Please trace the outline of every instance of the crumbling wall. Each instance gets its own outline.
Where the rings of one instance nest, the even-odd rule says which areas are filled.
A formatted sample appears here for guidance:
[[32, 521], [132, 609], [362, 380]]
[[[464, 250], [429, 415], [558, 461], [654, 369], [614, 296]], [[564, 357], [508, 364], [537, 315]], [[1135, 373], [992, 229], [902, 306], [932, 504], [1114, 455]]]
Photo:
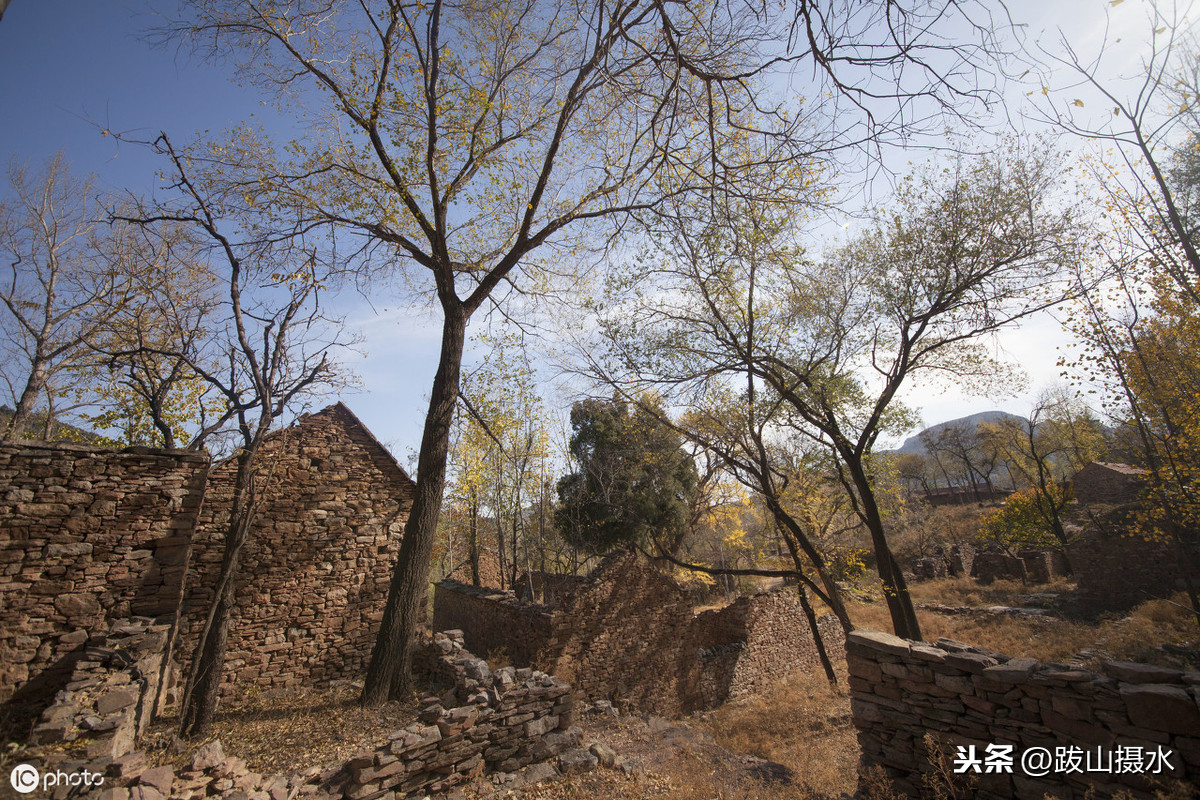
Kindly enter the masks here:
[[550, 640], [537, 663], [539, 667], [571, 684], [581, 697], [602, 699], [662, 713], [676, 713], [696, 707], [698, 688], [687, 680], [689, 670], [698, 661], [691, 600], [680, 587], [630, 553], [607, 558], [577, 592], [562, 601], [555, 615]]
[[75, 665], [69, 684], [57, 693], [55, 701], [42, 715], [30, 738], [33, 745], [60, 744], [77, 755], [91, 759], [119, 757], [130, 752], [151, 721], [162, 684], [171, 629], [169, 625], [155, 624], [148, 617], [116, 620], [100, 645], [87, 647], [82, 657]]
[[[259, 457], [268, 477], [265, 494], [240, 560], [234, 610], [225, 666], [225, 679], [272, 687], [310, 685], [363, 674], [376, 636], [413, 491], [412, 481], [346, 407], [340, 403], [303, 418], [292, 427], [269, 435]], [[205, 508], [199, 522], [183, 611], [182, 639], [178, 652], [186, 671], [208, 612], [221, 561], [237, 463], [230, 459], [213, 466]]]
[[[22, 753], [22, 761], [42, 770], [86, 776], [89, 787], [70, 796], [151, 798], [178, 797], [251, 797], [367, 800], [441, 792], [479, 773], [514, 770], [559, 756], [567, 760], [581, 744], [582, 731], [575, 726], [571, 687], [546, 674], [529, 669], [504, 668], [491, 673], [485, 662], [463, 649], [461, 636], [438, 634], [418, 648], [421, 661], [452, 680], [452, 708], [444, 708], [437, 697], [423, 697], [417, 721], [388, 735], [377, 747], [324, 770], [312, 770], [300, 775], [265, 776], [249, 771], [243, 759], [227, 757], [219, 741], [209, 742], [197, 751], [189, 766], [179, 770], [167, 765], [150, 768], [144, 752], [133, 749], [143, 709], [153, 708], [154, 681], [144, 678], [154, 672], [165, 651], [165, 629], [145, 626], [144, 621], [126, 621], [114, 627], [107, 647], [79, 665], [78, 685], [46, 713], [37, 746]], [[64, 785], [53, 796], [68, 796]]]
[[473, 651], [484, 655], [504, 653], [515, 664], [524, 666], [534, 663], [538, 653], [546, 646], [551, 633], [551, 613], [546, 607], [532, 602], [518, 600], [512, 593], [494, 589], [475, 587], [452, 580], [442, 580], [435, 585], [433, 629], [438, 631], [455, 630], [469, 631], [467, 638]]
[[[742, 598], [723, 609], [695, 614], [688, 593], [637, 555], [624, 553], [609, 557], [573, 592], [552, 607], [517, 601], [511, 594], [473, 588], [450, 582], [439, 583], [435, 592], [434, 627], [463, 629], [468, 647], [478, 652], [504, 650], [518, 665], [534, 665], [572, 684], [579, 696], [666, 714], [678, 714], [715, 706], [732, 697], [755, 692], [795, 670], [815, 667], [819, 663], [807, 621], [791, 589]], [[831, 652], [840, 648], [840, 627], [831, 618], [821, 626]]]
[[[716, 705], [728, 699], [759, 693], [784, 676], [796, 671], [814, 669], [820, 662], [813, 636], [793, 591], [767, 592], [739, 599], [735, 604], [744, 603], [747, 607], [744, 642], [727, 694], [709, 705]], [[836, 659], [844, 644], [844, 631], [834, 615], [826, 615], [816, 620], [827, 654], [831, 660]]]
[[1076, 601], [1082, 610], [1093, 613], [1126, 609], [1152, 598], [1165, 597], [1183, 588], [1183, 576], [1180, 570], [1181, 559], [1178, 551], [1172, 543], [1149, 540], [1135, 534], [1092, 530], [1067, 546], [1067, 556], [1077, 583]]
[[[989, 746], [1013, 746], [1008, 768], [966, 773], [956, 779], [975, 782], [971, 796], [985, 800], [1018, 797], [1088, 797], [1105, 798], [1124, 790], [1136, 798], [1150, 798], [1148, 778], [1179, 780], [1195, 786], [1200, 777], [1200, 674], [1122, 662], [1104, 664], [1104, 675], [1023, 658], [1014, 658], [944, 639], [934, 645], [904, 640], [885, 633], [859, 630], [850, 634], [846, 643], [853, 719], [861, 748], [862, 768], [881, 767], [901, 792], [913, 797], [925, 796], [924, 776], [934, 770], [925, 736], [930, 735], [954, 757], [958, 747], [972, 748], [982, 763]], [[1169, 751], [1170, 768], [1155, 775], [1143, 774], [1135, 756], [1157, 752], [1160, 747]], [[1038, 777], [1022, 767], [1023, 752], [1046, 747], [1052, 767]], [[1053, 766], [1054, 758], [1071, 749], [1099, 767], [1090, 772]], [[1126, 748], [1125, 773], [1113, 759], [1118, 747]]]
[[519, 576], [514, 585], [514, 594], [519, 598], [547, 604], [556, 604], [559, 600], [568, 596], [578, 589], [586, 579], [582, 576], [555, 574], [531, 569]]
[[0, 701], [41, 704], [67, 679], [85, 647], [102, 639], [115, 619], [132, 616], [174, 616], [179, 605], [192, 534], [202, 500], [209, 461], [206, 455], [183, 451], [131, 447], [121, 450], [61, 444], [17, 442], [0, 445], [0, 638]]

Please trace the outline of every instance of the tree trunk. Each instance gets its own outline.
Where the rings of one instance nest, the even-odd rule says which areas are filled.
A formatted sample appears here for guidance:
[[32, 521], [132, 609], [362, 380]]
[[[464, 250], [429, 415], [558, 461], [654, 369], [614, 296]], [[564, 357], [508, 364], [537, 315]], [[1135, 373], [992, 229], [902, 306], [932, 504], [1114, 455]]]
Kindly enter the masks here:
[[838, 682], [835, 670], [825, 648], [824, 641], [819, 629], [817, 619], [808, 598], [805, 586], [797, 585], [798, 594], [801, 605], [811, 629], [814, 643], [816, 647], [820, 661], [830, 684], [836, 686]]
[[459, 305], [446, 302], [440, 359], [434, 381], [419, 454], [415, 496], [390, 584], [388, 597], [360, 700], [363, 705], [379, 705], [391, 699], [399, 699], [411, 692], [411, 643], [422, 609], [427, 600], [430, 562], [443, 496], [448, 447], [459, 386], [462, 356], [468, 313]]
[[4, 441], [24, 438], [32, 418], [37, 399], [45, 386], [47, 376], [45, 365], [35, 361], [28, 379], [16, 404], [13, 415], [2, 437]]
[[233, 607], [236, 601], [235, 588], [239, 558], [252, 524], [256, 503], [252, 472], [255, 465], [259, 436], [254, 443], [240, 452], [222, 562], [212, 604], [193, 656], [180, 716], [180, 736], [188, 738], [207, 736], [217, 706]]
[[855, 484], [861, 506], [859, 513], [870, 534], [876, 557], [878, 571], [896, 636], [910, 640], [921, 641], [922, 636], [910, 595], [900, 567], [896, 561], [885, 536], [882, 519], [869, 482], [861, 464], [846, 458], [844, 453], [843, 458]]
[[469, 557], [472, 585], [476, 587], [481, 587], [479, 544], [478, 537], [478, 501], [472, 500], [471, 507], [469, 542]]

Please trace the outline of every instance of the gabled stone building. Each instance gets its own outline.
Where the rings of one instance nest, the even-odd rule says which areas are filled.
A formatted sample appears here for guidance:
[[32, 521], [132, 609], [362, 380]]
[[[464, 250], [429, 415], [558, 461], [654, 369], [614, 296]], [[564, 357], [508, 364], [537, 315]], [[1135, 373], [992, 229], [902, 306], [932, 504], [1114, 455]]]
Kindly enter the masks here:
[[[390, 576], [416, 486], [396, 461], [351, 411], [340, 402], [267, 436], [261, 457], [271, 479], [239, 563], [238, 604], [234, 614], [226, 662], [226, 680], [277, 688], [359, 676], [365, 671], [386, 600]], [[221, 559], [236, 466], [232, 459], [213, 465], [194, 540], [181, 617], [180, 639], [175, 649], [185, 674], [210, 605]]]

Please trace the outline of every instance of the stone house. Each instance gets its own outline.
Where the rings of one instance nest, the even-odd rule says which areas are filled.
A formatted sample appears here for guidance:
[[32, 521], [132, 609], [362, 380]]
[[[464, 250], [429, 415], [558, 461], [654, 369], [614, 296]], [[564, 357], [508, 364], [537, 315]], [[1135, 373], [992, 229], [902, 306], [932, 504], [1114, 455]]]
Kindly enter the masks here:
[[1097, 462], [1091, 462], [1083, 467], [1072, 479], [1074, 498], [1081, 505], [1102, 504], [1120, 505], [1136, 501], [1143, 486], [1145, 470], [1128, 464]]
[[[384, 606], [404, 524], [412, 503], [415, 484], [390, 454], [344, 404], [340, 403], [301, 418], [292, 426], [268, 435], [261, 455], [272, 476], [239, 564], [238, 605], [234, 612], [226, 662], [226, 680], [279, 688], [359, 676], [365, 671]], [[187, 669], [211, 602], [221, 559], [236, 466], [232, 459], [212, 465], [205, 502], [198, 521], [182, 608], [178, 658]]]

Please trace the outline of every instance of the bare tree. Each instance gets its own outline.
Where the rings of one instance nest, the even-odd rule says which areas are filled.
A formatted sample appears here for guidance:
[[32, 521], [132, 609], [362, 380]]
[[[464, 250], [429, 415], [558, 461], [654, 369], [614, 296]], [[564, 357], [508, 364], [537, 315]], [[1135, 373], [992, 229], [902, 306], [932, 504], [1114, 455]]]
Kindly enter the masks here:
[[231, 621], [240, 554], [253, 529], [258, 506], [273, 477], [273, 465], [260, 460], [261, 445], [275, 423], [304, 397], [340, 384], [341, 376], [331, 352], [344, 344], [339, 327], [323, 315], [319, 295], [340, 264], [324, 231], [307, 226], [287, 226], [285, 209], [228, 219], [220, 213], [231, 206], [221, 193], [196, 179], [191, 161], [176, 151], [164, 135], [152, 144], [170, 163], [175, 182], [170, 187], [174, 199], [124, 219], [172, 237], [182, 225], [207, 245], [206, 271], [224, 284], [221, 299], [204, 322], [205, 337], [171, 336], [165, 342], [129, 341], [129, 349], [109, 354], [136, 378], [148, 355], [200, 379], [220, 398], [219, 413], [196, 433], [190, 445], [197, 448], [231, 426], [237, 466], [224, 538], [224, 551], [212, 602], [192, 660], [181, 712], [181, 735], [202, 737], [209, 729], [217, 703]]
[[128, 303], [133, 289], [133, 275], [111, 243], [102, 208], [93, 195], [93, 180], [72, 178], [61, 152], [50, 160], [36, 177], [13, 161], [8, 172], [13, 196], [0, 204], [0, 255], [7, 263], [7, 274], [0, 283], [0, 302], [4, 310], [5, 347], [3, 377], [13, 398], [14, 413], [0, 434], [3, 439], [21, 438], [28, 432], [37, 405], [43, 403], [47, 413], [46, 426], [52, 423], [50, 389], [55, 378], [95, 363], [94, 350], [110, 319]]
[[[1040, 113], [1060, 128], [1108, 149], [1094, 160], [1093, 176], [1100, 192], [1099, 204], [1112, 224], [1102, 241], [1103, 271], [1080, 269], [1084, 313], [1071, 321], [1085, 348], [1073, 365], [1093, 383], [1106, 388], [1107, 411], [1135, 432], [1141, 456], [1150, 474], [1143, 534], [1164, 537], [1173, 544], [1196, 620], [1200, 624], [1200, 586], [1194, 578], [1200, 565], [1200, 550], [1195, 533], [1200, 513], [1195, 490], [1200, 472], [1200, 438], [1191, 406], [1197, 380], [1193, 326], [1200, 304], [1200, 149], [1196, 148], [1200, 124], [1200, 41], [1189, 17], [1193, 3], [1161, 1], [1149, 4], [1139, 69], [1112, 77], [1112, 48], [1129, 33], [1106, 37], [1095, 55], [1081, 54], [1063, 35], [1055, 51], [1042, 50], [1045, 98]], [[1055, 74], [1069, 76], [1066, 85], [1049, 79]]]
[[[384, 272], [406, 271], [425, 297], [435, 297], [442, 314], [442, 344], [418, 459], [416, 492], [362, 698], [366, 704], [404, 695], [410, 687], [409, 642], [424, 598], [441, 499], [467, 323], [480, 307], [543, 284], [542, 276], [610, 239], [639, 214], [652, 215], [662, 200], [720, 187], [736, 195], [771, 193], [761, 175], [815, 152], [858, 147], [884, 131], [900, 134], [924, 123], [923, 100], [951, 109], [987, 93], [971, 67], [992, 50], [990, 16], [969, 41], [952, 43], [935, 32], [942, 22], [984, 5], [947, 0], [856, 9], [851, 3], [673, 5], [659, 0], [489, 0], [485, 2], [267, 3], [256, 0], [199, 0], [188, 5], [189, 17], [168, 31], [215, 55], [233, 55], [246, 79], [287, 95], [309, 130], [284, 152], [251, 138], [234, 137], [215, 148], [246, 185], [269, 186], [282, 206], [305, 205], [312, 217], [336, 222], [364, 235], [364, 253]], [[872, 111], [870, 125], [821, 128], [762, 83], [764, 72], [792, 73], [812, 66], [818, 84], [831, 81], [831, 95], [862, 108], [881, 98], [897, 101], [900, 110]]]
[[743, 403], [782, 411], [761, 417], [825, 447], [854, 511], [870, 534], [896, 635], [920, 640], [920, 630], [901, 572], [889, 546], [874, 486], [872, 447], [897, 416], [896, 396], [902, 385], [924, 372], [970, 379], [995, 373], [997, 366], [977, 344], [981, 336], [1063, 299], [1061, 271], [1079, 257], [1078, 234], [1070, 208], [1055, 205], [1051, 190], [1060, 178], [1055, 161], [1040, 147], [1016, 146], [1003, 154], [956, 163], [899, 198], [896, 206], [871, 230], [821, 263], [807, 261], [785, 211], [748, 206], [710, 211], [698, 206], [682, 207], [665, 233], [652, 270], [638, 264], [638, 276], [624, 276], [644, 302], [621, 297], [606, 318], [607, 343], [617, 381], [671, 392], [699, 405], [729, 392], [731, 380], [747, 386]]

